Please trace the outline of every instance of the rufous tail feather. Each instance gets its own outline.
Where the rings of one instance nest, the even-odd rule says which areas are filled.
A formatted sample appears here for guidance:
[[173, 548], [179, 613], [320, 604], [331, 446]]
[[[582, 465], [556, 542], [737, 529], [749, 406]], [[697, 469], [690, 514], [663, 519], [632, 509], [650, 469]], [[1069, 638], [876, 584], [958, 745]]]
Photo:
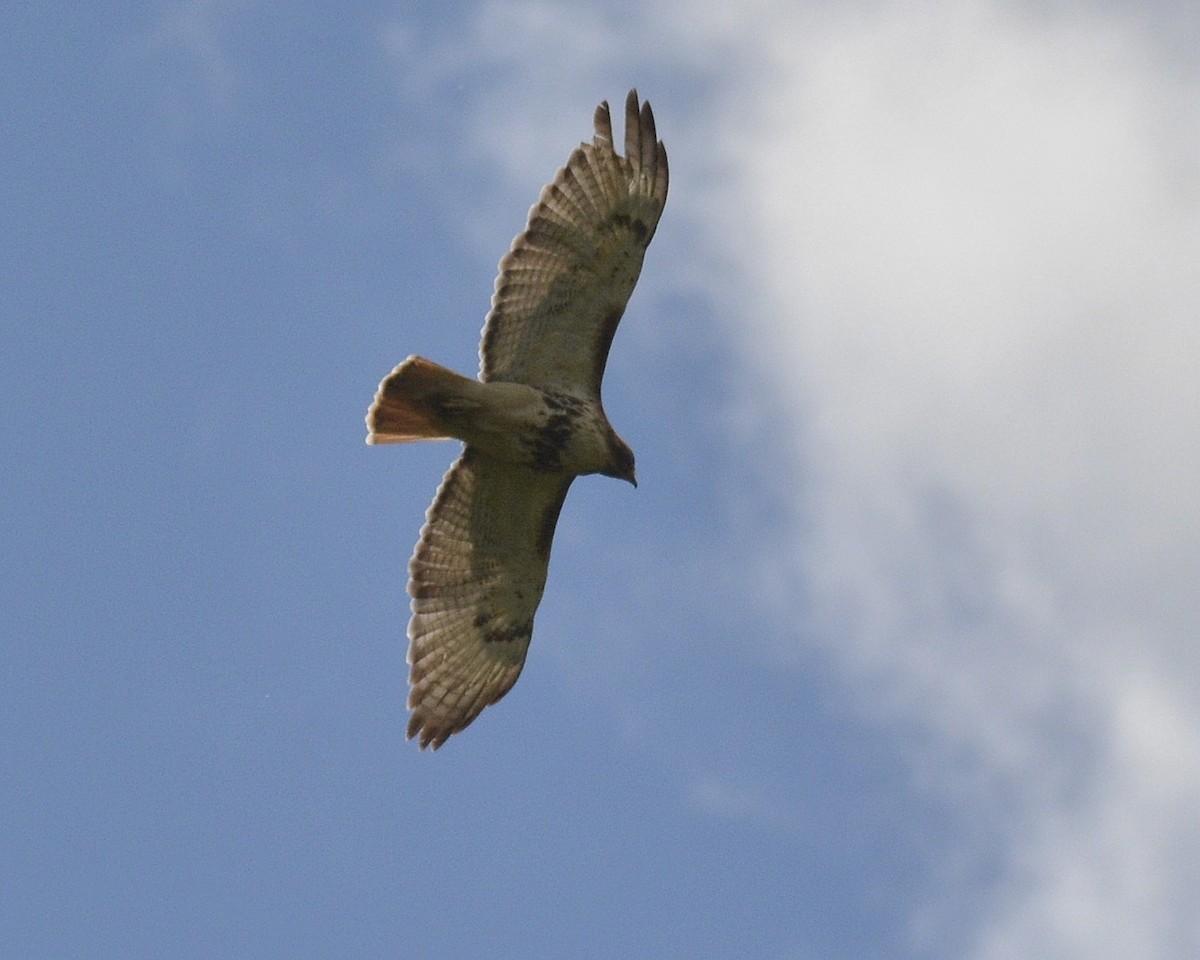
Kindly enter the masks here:
[[418, 356], [410, 356], [382, 380], [366, 416], [367, 444], [397, 443], [450, 438], [451, 433], [438, 413], [438, 400], [454, 393], [459, 384], [466, 378], [444, 367]]

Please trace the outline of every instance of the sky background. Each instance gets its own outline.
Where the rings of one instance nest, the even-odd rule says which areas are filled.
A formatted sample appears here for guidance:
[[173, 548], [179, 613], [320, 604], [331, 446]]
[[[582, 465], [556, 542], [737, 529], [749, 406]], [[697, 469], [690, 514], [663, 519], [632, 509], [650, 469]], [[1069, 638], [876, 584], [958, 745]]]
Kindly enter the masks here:
[[[1180, 2], [890, 2], [514, 0], [444, 3], [184, 1], [12, 7], [0, 40], [2, 579], [0, 583], [0, 958], [657, 957], [849, 960], [866, 957], [990, 960], [1190, 960], [1200, 954], [1200, 58], [1198, 7]], [[594, 476], [577, 481], [565, 507], [527, 669], [510, 695], [434, 755], [405, 740], [405, 563], [454, 445], [367, 448], [362, 419], [379, 378], [412, 352], [471, 373], [496, 266], [542, 186], [590, 130], [593, 107], [636, 86], [652, 103], [672, 161], [671, 197], [607, 367], [605, 407], [638, 456], [639, 489]]]

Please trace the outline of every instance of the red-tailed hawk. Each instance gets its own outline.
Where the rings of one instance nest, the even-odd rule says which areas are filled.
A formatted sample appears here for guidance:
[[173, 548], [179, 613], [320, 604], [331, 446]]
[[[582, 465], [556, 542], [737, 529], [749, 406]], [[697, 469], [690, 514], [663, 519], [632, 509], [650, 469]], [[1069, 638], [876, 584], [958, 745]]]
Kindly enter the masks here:
[[530, 211], [527, 226], [501, 261], [490, 311], [482, 331], [480, 379], [472, 380], [422, 358], [411, 355], [382, 381], [366, 417], [369, 444], [457, 437], [466, 447], [444, 478], [429, 510], [409, 567], [412, 616], [408, 627], [410, 676], [408, 735], [435, 749], [513, 687], [523, 667], [545, 581], [556, 522], [573, 478], [595, 472], [636, 483], [633, 452], [611, 427], [601, 405], [601, 382], [612, 338], [635, 285], [666, 200], [669, 168], [649, 103], [640, 106], [635, 90], [626, 99], [625, 157], [616, 153], [607, 101], [596, 108], [594, 140], [576, 149]]

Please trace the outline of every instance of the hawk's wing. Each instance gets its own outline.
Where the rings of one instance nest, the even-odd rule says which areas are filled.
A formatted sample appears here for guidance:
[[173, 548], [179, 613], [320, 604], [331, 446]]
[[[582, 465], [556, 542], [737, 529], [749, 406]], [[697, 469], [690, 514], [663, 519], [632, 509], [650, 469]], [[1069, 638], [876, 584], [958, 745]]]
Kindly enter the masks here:
[[616, 154], [608, 103], [602, 103], [595, 112], [595, 140], [577, 148], [531, 209], [527, 226], [502, 261], [481, 345], [481, 380], [509, 380], [586, 397], [599, 397], [600, 384], [613, 335], [638, 278], [646, 248], [654, 234], [667, 196], [668, 170], [665, 148], [656, 138], [654, 118], [648, 102], [639, 108], [636, 91], [630, 91], [626, 103], [625, 157]]
[[484, 708], [501, 698], [518, 679], [530, 641], [534, 616], [543, 592], [555, 526], [572, 477], [542, 473], [497, 460], [469, 447], [447, 473], [430, 508], [409, 568], [413, 615], [409, 624], [410, 708], [409, 738], [419, 734], [420, 745], [438, 747], [452, 734], [464, 729]]

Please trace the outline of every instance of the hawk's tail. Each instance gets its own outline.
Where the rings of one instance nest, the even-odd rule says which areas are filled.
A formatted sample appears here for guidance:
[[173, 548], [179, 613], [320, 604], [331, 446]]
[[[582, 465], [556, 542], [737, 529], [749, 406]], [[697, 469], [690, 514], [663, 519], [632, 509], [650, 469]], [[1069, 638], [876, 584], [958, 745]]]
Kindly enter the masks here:
[[371, 444], [411, 442], [421, 440], [450, 438], [452, 433], [438, 410], [447, 398], [461, 392], [462, 383], [468, 379], [444, 367], [418, 356], [410, 356], [393, 370], [380, 384], [366, 418], [368, 433], [366, 443]]

